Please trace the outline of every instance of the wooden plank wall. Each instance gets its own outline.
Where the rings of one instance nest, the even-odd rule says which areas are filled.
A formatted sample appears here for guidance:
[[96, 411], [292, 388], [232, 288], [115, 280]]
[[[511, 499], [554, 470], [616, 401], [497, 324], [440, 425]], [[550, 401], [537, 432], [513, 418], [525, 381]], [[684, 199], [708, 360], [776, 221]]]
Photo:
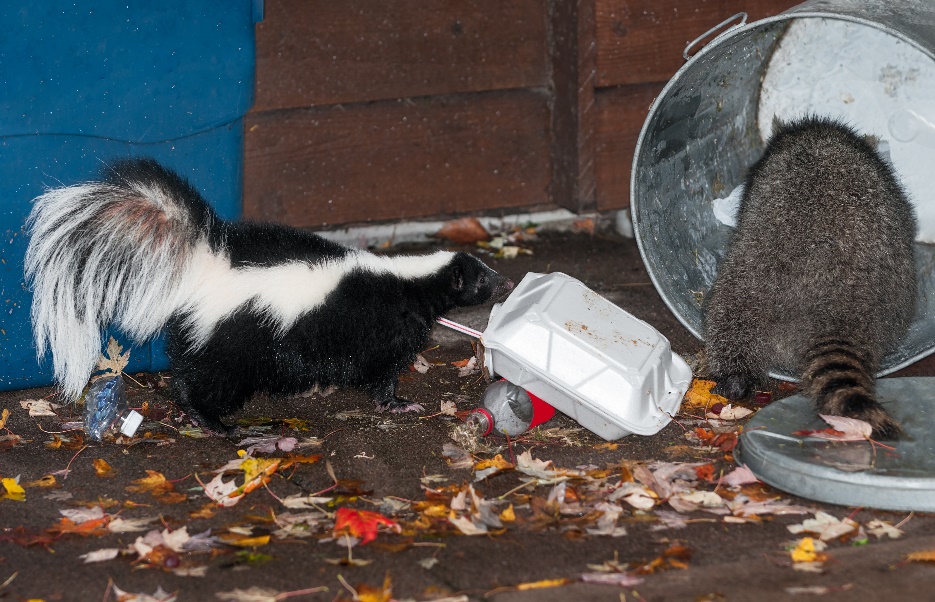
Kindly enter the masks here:
[[355, 223], [447, 217], [467, 213], [499, 213], [567, 207], [576, 211], [618, 209], [628, 205], [629, 166], [638, 133], [653, 98], [682, 62], [684, 44], [724, 18], [745, 9], [754, 20], [796, 4], [790, 0], [440, 0], [430, 4], [408, 0], [267, 0], [265, 20], [257, 26], [257, 101], [246, 121], [244, 216], [315, 228]]

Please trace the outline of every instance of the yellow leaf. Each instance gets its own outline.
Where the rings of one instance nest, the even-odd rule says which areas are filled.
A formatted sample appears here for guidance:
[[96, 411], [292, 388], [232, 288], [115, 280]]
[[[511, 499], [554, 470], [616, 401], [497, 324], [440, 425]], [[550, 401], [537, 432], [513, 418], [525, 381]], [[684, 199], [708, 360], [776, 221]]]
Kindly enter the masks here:
[[684, 405], [690, 408], [707, 408], [716, 403], [726, 404], [730, 403], [728, 399], [722, 396], [712, 393], [711, 390], [717, 383], [714, 381], [699, 379], [693, 379], [691, 387], [684, 397]]
[[906, 556], [908, 561], [917, 562], [935, 562], [935, 550], [929, 550], [925, 551], [920, 551], [911, 553]]
[[306, 431], [310, 430], [309, 423], [310, 421], [303, 419], [293, 418], [283, 419], [283, 424], [290, 428], [297, 430]]
[[3, 409], [0, 413], [0, 429], [6, 428], [5, 427], [6, 422], [10, 415], [10, 411], [7, 409]]
[[515, 512], [512, 504], [511, 504], [500, 513], [499, 517], [502, 522], [514, 522], [516, 519]]
[[93, 462], [96, 472], [98, 476], [104, 478], [108, 478], [113, 476], [113, 468], [104, 460], [100, 458], [96, 458]]
[[814, 540], [810, 537], [804, 537], [790, 553], [793, 562], [814, 562], [818, 556], [818, 554], [815, 549]]
[[522, 591], [549, 588], [562, 586], [570, 583], [573, 581], [564, 577], [559, 579], [543, 580], [534, 582], [522, 583], [516, 586], [516, 589]]
[[231, 545], [241, 547], [256, 547], [268, 544], [270, 540], [270, 535], [263, 535], [265, 536], [248, 537], [240, 538], [231, 540], [224, 538], [225, 543]]
[[4, 478], [0, 480], [7, 493], [4, 497], [18, 501], [25, 501], [25, 490], [12, 478]]

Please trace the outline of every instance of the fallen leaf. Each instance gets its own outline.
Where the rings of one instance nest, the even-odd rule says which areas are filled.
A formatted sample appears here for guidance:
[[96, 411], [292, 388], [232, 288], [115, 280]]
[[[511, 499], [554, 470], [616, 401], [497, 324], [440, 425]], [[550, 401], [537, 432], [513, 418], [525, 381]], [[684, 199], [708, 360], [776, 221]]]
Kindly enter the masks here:
[[573, 580], [565, 578], [561, 578], [557, 579], [551, 579], [522, 583], [514, 587], [520, 591], [524, 591], [557, 587], [563, 586], [573, 582]]
[[434, 236], [447, 239], [458, 244], [474, 244], [480, 241], [485, 241], [490, 239], [490, 235], [477, 218], [471, 217], [466, 217], [446, 222], [443, 226]]
[[864, 421], [847, 417], [819, 414], [820, 417], [832, 427], [830, 428], [815, 430], [806, 430], [796, 431], [791, 434], [795, 435], [804, 436], [820, 439], [842, 441], [862, 441], [869, 440], [872, 433], [872, 426], [868, 423]]
[[48, 474], [37, 480], [29, 482], [24, 484], [24, 487], [44, 487], [42, 488], [54, 487], [58, 485], [56, 478], [52, 475]]
[[214, 501], [218, 506], [229, 507], [236, 504], [243, 498], [244, 494], [235, 494], [238, 488], [235, 482], [232, 480], [228, 482], [223, 481], [223, 473], [219, 473], [211, 481], [204, 485], [204, 491], [205, 495]]
[[178, 593], [168, 594], [159, 586], [156, 591], [152, 596], [139, 593], [135, 594], [129, 593], [122, 590], [114, 584], [110, 584], [117, 598], [117, 602], [176, 602]]
[[626, 588], [634, 587], [644, 582], [643, 578], [627, 573], [622, 572], [618, 573], [585, 573], [581, 575], [582, 582], [616, 586]]
[[[20, 401], [21, 407], [27, 410], [30, 417], [53, 416], [57, 416], [53, 409], [62, 407], [58, 404], [53, 404], [47, 400], [35, 400], [29, 399]], [[0, 424], [0, 428], [2, 428], [2, 424]]]
[[794, 525], [789, 525], [787, 528], [791, 533], [796, 534], [807, 532], [817, 534], [822, 541], [829, 541], [856, 530], [858, 526], [856, 522], [847, 518], [840, 520], [833, 516], [822, 511], [817, 511], [814, 518], [807, 519], [800, 524]]
[[475, 373], [477, 370], [477, 357], [475, 356], [467, 360], [467, 363], [462, 366], [458, 366], [458, 377], [465, 377]]
[[398, 523], [378, 513], [365, 510], [359, 510], [342, 507], [337, 510], [334, 528], [335, 535], [345, 532], [361, 539], [362, 546], [377, 538], [378, 528], [383, 525], [398, 533], [401, 529]]
[[686, 393], [684, 397], [683, 404], [690, 409], [695, 408], [700, 408], [706, 410], [715, 404], [720, 403], [726, 406], [730, 403], [728, 399], [722, 396], [712, 393], [711, 390], [717, 383], [715, 381], [699, 379], [693, 379], [690, 389]]
[[113, 477], [113, 469], [104, 459], [98, 458], [93, 460], [93, 464], [98, 477], [107, 478]]
[[816, 542], [813, 538], [804, 536], [790, 552], [791, 560], [795, 563], [802, 563], [823, 562], [827, 559], [827, 555], [820, 553], [825, 547], [824, 542], [820, 541]]
[[497, 454], [494, 458], [481, 461], [474, 465], [475, 475], [475, 482], [479, 481], [499, 472], [513, 469], [515, 466], [503, 458], [501, 454]]
[[387, 571], [382, 587], [372, 587], [366, 584], [358, 585], [355, 589], [357, 593], [356, 602], [390, 602], [392, 599], [392, 582], [389, 574]]
[[229, 602], [277, 602], [290, 597], [321, 592], [328, 591], [328, 587], [319, 587], [302, 590], [287, 592], [281, 592], [268, 588], [264, 588], [253, 586], [246, 590], [238, 589], [232, 590], [228, 592], [219, 592], [215, 594], [218, 599]]
[[721, 480], [722, 483], [730, 487], [734, 487], [758, 482], [757, 478], [749, 468], [745, 466], [739, 466], [731, 472], [724, 476]]
[[912, 562], [935, 562], [935, 550], [928, 550], [924, 551], [919, 551], [910, 553], [906, 556], [906, 560]]
[[89, 563], [100, 562], [115, 559], [119, 554], [121, 549], [115, 548], [107, 548], [93, 551], [79, 556], [85, 563]]
[[1, 478], [0, 482], [7, 492], [1, 497], [17, 501], [25, 501], [25, 490], [18, 484], [16, 479], [10, 478]]
[[125, 519], [118, 516], [109, 522], [107, 526], [108, 530], [115, 533], [119, 533], [145, 531], [149, 524], [157, 520], [151, 517], [147, 517], [135, 519]]
[[753, 413], [753, 411], [743, 407], [726, 404], [716, 413], [708, 412], [706, 417], [715, 418], [726, 421], [735, 421], [746, 417]]
[[99, 357], [96, 369], [98, 371], [106, 371], [115, 375], [120, 375], [126, 367], [129, 361], [130, 353], [129, 349], [126, 353], [121, 354], [123, 349], [112, 336], [110, 338], [105, 353], [107, 354]]
[[415, 359], [412, 365], [412, 369], [417, 372], [421, 374], [426, 374], [433, 365], [425, 359], [421, 354], [417, 354]]
[[5, 425], [10, 415], [10, 411], [5, 408], [0, 413], [0, 429], [5, 428]]
[[903, 533], [901, 530], [887, 522], [877, 519], [873, 519], [865, 525], [867, 532], [874, 535], [879, 538], [886, 536], [893, 539], [900, 537]]

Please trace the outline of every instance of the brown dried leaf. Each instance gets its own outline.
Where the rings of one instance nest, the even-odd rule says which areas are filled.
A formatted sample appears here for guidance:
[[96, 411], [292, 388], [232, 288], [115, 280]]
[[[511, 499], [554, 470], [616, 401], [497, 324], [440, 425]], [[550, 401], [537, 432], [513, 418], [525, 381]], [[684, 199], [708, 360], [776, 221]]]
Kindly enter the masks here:
[[121, 374], [128, 364], [130, 355], [130, 351], [122, 353], [123, 349], [112, 336], [110, 338], [106, 350], [106, 358], [103, 354], [99, 358], [96, 370], [101, 370], [109, 372], [115, 375]]
[[436, 233], [436, 237], [450, 240], [458, 244], [474, 244], [480, 241], [485, 241], [490, 239], [490, 235], [476, 217], [467, 217], [449, 221]]

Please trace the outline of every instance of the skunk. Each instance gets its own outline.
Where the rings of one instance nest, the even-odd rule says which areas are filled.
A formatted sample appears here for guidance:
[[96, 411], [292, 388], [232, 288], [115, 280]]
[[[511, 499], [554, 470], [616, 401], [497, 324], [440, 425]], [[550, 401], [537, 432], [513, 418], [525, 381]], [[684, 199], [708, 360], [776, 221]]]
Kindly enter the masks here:
[[769, 141], [761, 159], [750, 168], [738, 214], [737, 227], [703, 308], [707, 366], [718, 385], [712, 390], [733, 400], [746, 398], [755, 387], [763, 386], [767, 370], [780, 369], [801, 376], [803, 392], [813, 399], [820, 413], [851, 417], [870, 422], [876, 437], [895, 437], [901, 428], [875, 396], [874, 378], [884, 354], [896, 348], [909, 327], [915, 311], [917, 285], [914, 258], [915, 212], [894, 170], [869, 142], [849, 126], [828, 118], [808, 117], [779, 126]]
[[187, 181], [149, 158], [120, 161], [108, 169], [104, 181], [52, 189], [37, 198], [27, 221], [26, 278], [34, 293], [31, 315], [38, 354], [52, 351], [55, 379], [65, 396], [78, 397], [95, 367], [104, 327], [113, 322], [137, 344], [167, 329], [167, 347], [178, 404], [198, 423], [215, 432], [229, 432], [220, 418], [241, 408], [254, 393], [297, 394], [317, 386], [351, 386], [369, 392], [380, 408], [401, 411], [416, 408], [395, 395], [399, 376], [425, 346], [435, 318], [456, 307], [477, 305], [506, 295], [514, 284], [468, 253], [440, 251], [422, 256], [384, 256], [347, 248], [316, 235], [281, 225], [223, 221]]

